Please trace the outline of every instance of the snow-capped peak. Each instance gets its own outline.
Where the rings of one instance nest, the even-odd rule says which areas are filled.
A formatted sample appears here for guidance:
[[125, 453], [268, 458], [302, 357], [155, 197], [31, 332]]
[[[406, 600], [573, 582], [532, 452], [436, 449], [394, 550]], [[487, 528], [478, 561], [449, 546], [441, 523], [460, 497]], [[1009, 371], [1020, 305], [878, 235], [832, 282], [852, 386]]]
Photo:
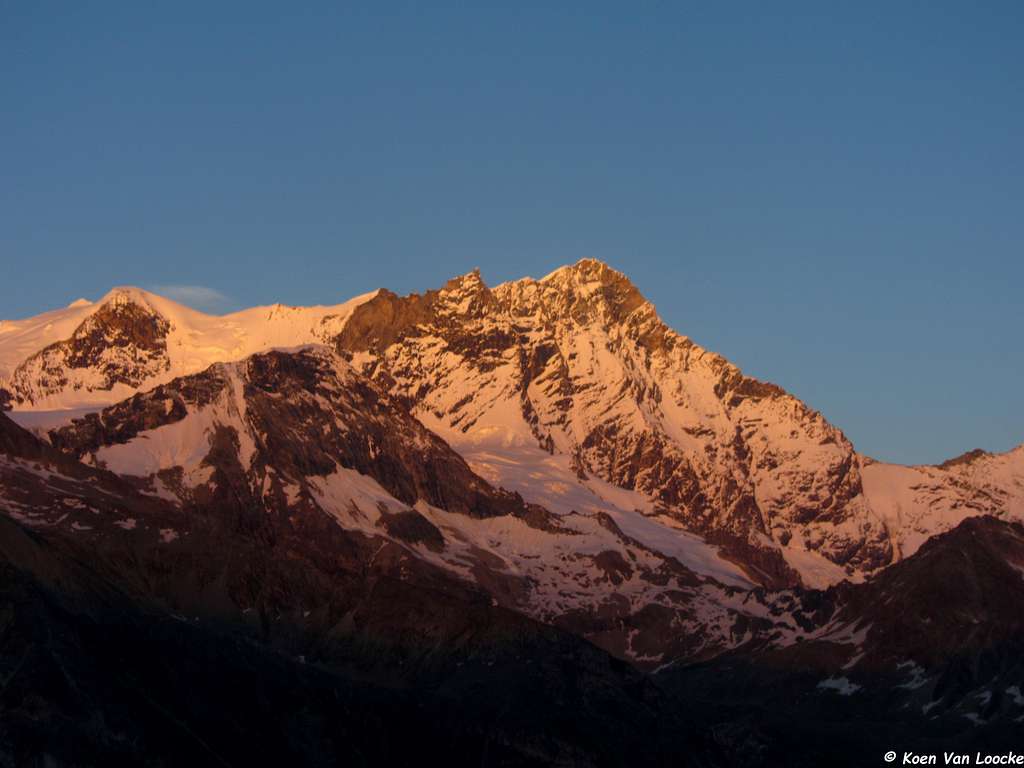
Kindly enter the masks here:
[[83, 303], [25, 320], [5, 322], [0, 329], [0, 388], [16, 410], [54, 410], [105, 405], [118, 401], [143, 388], [204, 369], [213, 363], [239, 360], [260, 350], [330, 342], [340, 333], [354, 308], [376, 296], [372, 292], [333, 306], [293, 307], [278, 305], [253, 308], [221, 316], [209, 315], [138, 287], [118, 285], [95, 302]]
[[544, 283], [565, 280], [589, 281], [618, 280], [629, 280], [624, 274], [614, 269], [601, 260], [587, 257], [583, 258], [572, 264], [563, 265], [544, 276], [538, 282]]

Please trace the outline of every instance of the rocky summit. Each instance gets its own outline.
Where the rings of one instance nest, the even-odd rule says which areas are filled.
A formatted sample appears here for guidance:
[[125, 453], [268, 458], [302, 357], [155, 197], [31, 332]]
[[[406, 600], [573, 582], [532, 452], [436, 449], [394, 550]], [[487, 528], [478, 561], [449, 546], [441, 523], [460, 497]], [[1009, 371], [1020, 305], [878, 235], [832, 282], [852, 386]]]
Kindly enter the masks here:
[[808, 765], [877, 762], [894, 730], [925, 749], [1011, 742], [1023, 719], [1024, 445], [1002, 455], [975, 450], [937, 466], [897, 466], [861, 455], [838, 427], [780, 387], [755, 379], [668, 326], [627, 277], [599, 261], [584, 260], [543, 277], [487, 286], [477, 271], [408, 297], [383, 289], [327, 307], [268, 306], [212, 317], [137, 288], [116, 288], [102, 298], [0, 325], [0, 676], [0, 765], [233, 764], [271, 759], [298, 764], [409, 764], [427, 753], [455, 765]]

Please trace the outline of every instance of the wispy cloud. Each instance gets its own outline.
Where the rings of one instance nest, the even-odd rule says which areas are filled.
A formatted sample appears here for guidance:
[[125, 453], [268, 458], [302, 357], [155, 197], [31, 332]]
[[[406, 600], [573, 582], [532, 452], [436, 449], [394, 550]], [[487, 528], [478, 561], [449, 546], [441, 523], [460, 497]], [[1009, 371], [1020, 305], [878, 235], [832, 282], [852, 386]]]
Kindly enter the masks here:
[[193, 308], [205, 311], [217, 311], [226, 309], [232, 302], [228, 296], [214, 288], [196, 285], [153, 285], [151, 291]]

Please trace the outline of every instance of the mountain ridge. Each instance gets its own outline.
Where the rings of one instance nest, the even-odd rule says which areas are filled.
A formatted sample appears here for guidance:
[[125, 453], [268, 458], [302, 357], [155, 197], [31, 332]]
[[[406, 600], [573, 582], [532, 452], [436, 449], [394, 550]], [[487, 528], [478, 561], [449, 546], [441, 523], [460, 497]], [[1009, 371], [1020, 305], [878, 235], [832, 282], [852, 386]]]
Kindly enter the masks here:
[[[551, 489], [584, 486], [606, 502], [622, 489], [638, 496], [622, 503], [644, 508], [644, 514], [703, 537], [763, 584], [824, 584], [866, 576], [912, 552], [928, 537], [955, 524], [967, 514], [1003, 514], [1024, 502], [1024, 471], [1019, 452], [977, 455], [929, 468], [883, 464], [858, 453], [843, 433], [819, 413], [778, 386], [746, 376], [737, 367], [668, 327], [628, 277], [599, 261], [586, 259], [558, 268], [539, 280], [525, 278], [488, 287], [477, 270], [452, 278], [438, 289], [402, 297], [383, 288], [334, 307], [296, 308], [274, 305], [216, 317], [193, 311], [136, 288], [115, 288], [99, 301], [0, 326], [0, 382], [0, 396], [26, 424], [36, 419], [42, 433], [82, 412], [121, 401], [135, 393], [255, 352], [327, 343], [464, 456], [478, 473], [540, 505], [572, 506]], [[78, 405], [91, 398], [89, 408], [31, 416], [48, 404]]]
[[[490, 289], [476, 270], [422, 294], [400, 296], [384, 289], [339, 306], [312, 311], [276, 306], [215, 320], [121, 288], [102, 301], [0, 328], [0, 361], [17, 352], [20, 396], [42, 393], [39, 405], [90, 394], [111, 401], [57, 412], [17, 409], [0, 414], [0, 669], [3, 679], [0, 760], [20, 762], [58, 740], [66, 763], [77, 753], [129, 764], [158, 753], [188, 762], [272, 754], [293, 762], [361, 755], [407, 763], [411, 754], [374, 736], [429, 713], [430, 730], [413, 730], [417, 744], [468, 763], [616, 765], [634, 760], [675, 766], [684, 752], [696, 766], [819, 764], [820, 742], [842, 745], [846, 765], [869, 762], [896, 737], [929, 749], [1012, 742], [1024, 713], [1019, 601], [1024, 571], [1024, 446], [1001, 455], [974, 451], [938, 466], [893, 466], [864, 457], [822, 415], [776, 386], [745, 377], [734, 365], [669, 328], [628, 278], [598, 262], [588, 261]], [[239, 719], [260, 725], [251, 745], [239, 745]], [[31, 333], [43, 347], [25, 351]]]

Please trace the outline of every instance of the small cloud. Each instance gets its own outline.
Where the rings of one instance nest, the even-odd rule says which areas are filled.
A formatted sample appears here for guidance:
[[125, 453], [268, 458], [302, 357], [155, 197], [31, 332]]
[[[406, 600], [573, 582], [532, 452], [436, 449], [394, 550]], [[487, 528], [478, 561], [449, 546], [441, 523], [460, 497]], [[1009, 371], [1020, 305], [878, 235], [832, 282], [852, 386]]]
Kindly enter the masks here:
[[216, 289], [204, 286], [192, 285], [155, 285], [150, 288], [153, 292], [196, 309], [207, 311], [215, 311], [224, 309], [231, 304], [230, 298]]

